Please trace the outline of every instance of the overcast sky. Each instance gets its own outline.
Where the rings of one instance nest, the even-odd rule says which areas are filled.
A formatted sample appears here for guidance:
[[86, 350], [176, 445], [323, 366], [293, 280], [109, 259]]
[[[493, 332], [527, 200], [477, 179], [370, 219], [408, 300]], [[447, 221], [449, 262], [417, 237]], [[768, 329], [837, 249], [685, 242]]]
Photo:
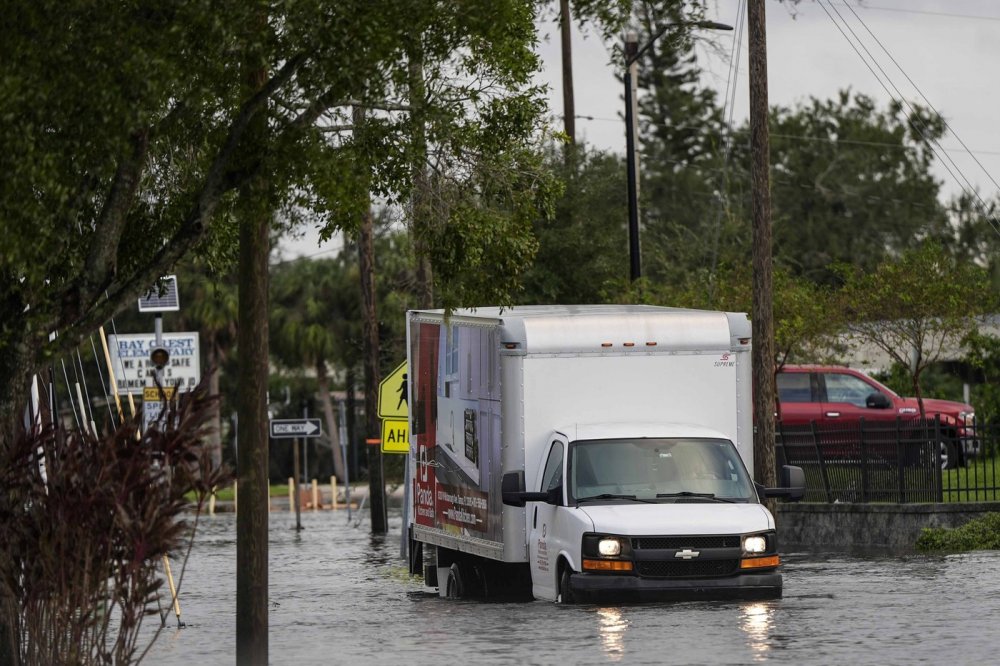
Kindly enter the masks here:
[[[1000, 3], [996, 0], [874, 0], [842, 2], [803, 0], [797, 5], [768, 0], [766, 7], [769, 104], [787, 106], [815, 97], [827, 100], [846, 87], [873, 96], [884, 110], [890, 95], [938, 109], [953, 130], [939, 143], [953, 163], [943, 160], [952, 173], [939, 165], [937, 172], [948, 195], [958, 192], [967, 182], [989, 197], [997, 192], [1000, 179], [1000, 134], [996, 129], [998, 93], [995, 70], [1000, 62]], [[624, 152], [623, 93], [610, 63], [611, 51], [595, 37], [576, 32], [574, 36], [574, 78], [577, 115], [594, 118], [577, 118], [577, 135], [595, 147]], [[699, 61], [706, 73], [705, 84], [718, 88], [720, 101], [724, 100], [735, 32], [708, 32], [718, 49], [700, 49]], [[544, 27], [548, 38], [540, 46], [546, 68], [539, 81], [550, 85], [553, 112], [561, 128], [562, 105], [558, 35], [554, 25]], [[746, 120], [748, 103], [747, 48], [744, 28], [733, 112], [735, 124]], [[738, 27], [740, 0], [711, 1], [707, 18]], [[975, 159], [962, 148], [965, 143]]]
[[[978, 188], [983, 199], [995, 196], [1000, 189], [1000, 132], [996, 129], [1000, 95], [997, 70], [1000, 60], [1000, 0], [874, 0], [842, 2], [803, 0], [796, 6], [768, 0], [766, 7], [769, 104], [787, 106], [815, 97], [827, 100], [846, 87], [870, 95], [885, 109], [890, 95], [937, 109], [945, 118], [951, 130], [940, 142], [942, 151], [935, 170], [947, 198], [970, 186]], [[576, 109], [577, 118], [577, 135], [595, 147], [624, 153], [623, 90], [611, 63], [611, 52], [595, 35], [582, 35], [574, 28], [574, 78]], [[562, 128], [561, 66], [557, 28], [554, 22], [541, 26], [542, 41], [539, 46], [545, 69], [537, 79], [548, 86], [554, 126]], [[709, 32], [717, 48], [700, 50], [699, 61], [706, 74], [705, 84], [717, 88], [721, 102], [725, 96], [736, 32]], [[736, 125], [746, 120], [748, 101], [746, 29], [743, 30], [732, 114]], [[709, 18], [738, 28], [740, 0], [710, 0]], [[314, 233], [299, 241], [282, 243], [284, 256], [310, 255], [332, 248], [330, 243], [319, 247]]]

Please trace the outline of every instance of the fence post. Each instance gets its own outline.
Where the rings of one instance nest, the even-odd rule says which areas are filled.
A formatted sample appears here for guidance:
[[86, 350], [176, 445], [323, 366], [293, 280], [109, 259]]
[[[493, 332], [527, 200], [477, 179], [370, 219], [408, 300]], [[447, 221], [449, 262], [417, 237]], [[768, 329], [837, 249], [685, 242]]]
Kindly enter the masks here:
[[814, 420], [810, 422], [814, 446], [816, 450], [817, 458], [819, 465], [825, 493], [828, 503], [832, 503], [833, 500], [828, 475], [823, 454], [819, 442], [818, 431], [816, 421]]
[[897, 462], [898, 494], [898, 503], [902, 504], [906, 502], [905, 482], [904, 447], [902, 443], [901, 418], [897, 415], [895, 422], [895, 435]]
[[932, 459], [934, 462], [934, 467], [937, 484], [937, 502], [943, 502], [943, 471], [940, 459], [940, 445], [942, 441], [940, 423], [940, 415], [935, 415], [934, 422], [934, 438], [931, 443]]
[[859, 420], [860, 433], [859, 434], [860, 470], [861, 478], [861, 502], [866, 504], [869, 500], [869, 465], [867, 451], [867, 444], [865, 440], [865, 420], [862, 416]]
[[[780, 448], [782, 460], [784, 465], [789, 465], [793, 464], [788, 457], [788, 450], [785, 441], [785, 437], [783, 425], [783, 421], [776, 421], [776, 433], [778, 440], [778, 445]], [[780, 469], [780, 465], [778, 465], [778, 469], [776, 469], [776, 474]], [[779, 473], [776, 478], [781, 478]]]

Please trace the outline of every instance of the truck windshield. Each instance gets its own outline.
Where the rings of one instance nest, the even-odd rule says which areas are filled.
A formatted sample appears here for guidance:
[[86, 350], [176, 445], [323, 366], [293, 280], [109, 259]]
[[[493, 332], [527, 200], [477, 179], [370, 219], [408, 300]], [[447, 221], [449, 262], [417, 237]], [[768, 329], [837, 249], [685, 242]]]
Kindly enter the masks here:
[[708, 501], [757, 502], [752, 482], [734, 445], [726, 439], [692, 438], [651, 439], [580, 440], [572, 443], [568, 468], [569, 496], [574, 501], [623, 499], [666, 502], [704, 502]]

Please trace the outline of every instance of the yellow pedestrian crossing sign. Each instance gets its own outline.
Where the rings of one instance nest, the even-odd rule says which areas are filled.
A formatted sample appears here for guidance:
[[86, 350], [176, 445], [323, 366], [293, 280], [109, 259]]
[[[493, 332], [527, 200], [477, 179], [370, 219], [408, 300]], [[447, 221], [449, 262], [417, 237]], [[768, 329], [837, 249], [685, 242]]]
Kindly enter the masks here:
[[406, 420], [408, 415], [408, 393], [407, 362], [403, 361], [390, 375], [380, 382], [378, 394], [378, 416], [382, 419]]

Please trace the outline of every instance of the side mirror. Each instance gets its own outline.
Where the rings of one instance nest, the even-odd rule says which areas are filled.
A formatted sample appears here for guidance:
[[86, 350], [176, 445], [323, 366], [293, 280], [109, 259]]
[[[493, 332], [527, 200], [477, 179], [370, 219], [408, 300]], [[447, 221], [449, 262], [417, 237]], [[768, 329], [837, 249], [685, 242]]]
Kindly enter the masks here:
[[804, 471], [798, 466], [783, 465], [779, 481], [780, 487], [774, 488], [763, 488], [762, 490], [765, 497], [770, 497], [783, 498], [789, 501], [800, 501], [804, 496], [806, 488]]
[[502, 502], [506, 505], [518, 507], [524, 507], [527, 502], [544, 502], [552, 504], [557, 504], [561, 503], [562, 492], [561, 485], [547, 492], [528, 492], [524, 490], [524, 471], [516, 471], [504, 474], [501, 480], [501, 488]]
[[872, 409], [886, 409], [891, 407], [892, 403], [886, 395], [880, 392], [875, 392], [866, 397], [866, 407]]

